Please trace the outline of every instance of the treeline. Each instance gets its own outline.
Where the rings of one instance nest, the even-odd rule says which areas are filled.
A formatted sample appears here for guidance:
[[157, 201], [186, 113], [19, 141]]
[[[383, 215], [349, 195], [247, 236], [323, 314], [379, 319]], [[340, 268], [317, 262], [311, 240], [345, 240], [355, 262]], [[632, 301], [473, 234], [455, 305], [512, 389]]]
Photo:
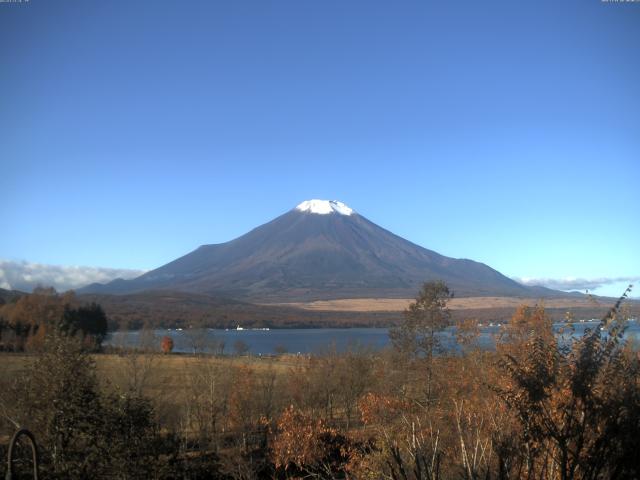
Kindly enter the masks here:
[[[109, 319], [109, 330], [137, 330], [145, 326], [152, 328], [234, 328], [239, 324], [248, 328], [310, 328], [389, 327], [402, 323], [402, 312], [317, 311], [278, 305], [259, 305], [223, 298], [179, 292], [150, 291], [128, 295], [81, 295], [80, 299], [85, 302], [95, 302], [103, 307]], [[482, 323], [508, 321], [513, 312], [512, 308], [498, 307], [457, 310], [452, 310], [452, 319], [457, 320], [472, 318]], [[576, 317], [586, 319], [601, 318], [609, 307], [596, 305], [594, 301], [593, 307], [576, 307], [572, 309]], [[550, 308], [546, 311], [554, 321], [562, 321], [566, 312], [566, 308]], [[636, 302], [633, 307], [633, 315], [640, 315], [640, 303]]]
[[37, 288], [32, 293], [13, 298], [8, 302], [0, 305], [0, 351], [36, 351], [42, 349], [48, 332], [58, 330], [68, 336], [81, 338], [87, 349], [98, 349], [106, 336], [108, 327], [106, 314], [100, 305], [94, 303], [84, 304], [79, 301], [73, 292], [59, 294], [52, 288]]
[[565, 339], [554, 336], [551, 319], [541, 305], [519, 307], [503, 330], [496, 352], [480, 350], [476, 322], [460, 322], [456, 333], [463, 351], [455, 356], [443, 350], [435, 333], [454, 321], [447, 306], [450, 296], [445, 284], [427, 284], [405, 314], [403, 323], [391, 332], [393, 348], [379, 353], [357, 348], [341, 354], [331, 350], [311, 358], [282, 357], [277, 361], [151, 354], [133, 350], [110, 358], [111, 368], [94, 363], [105, 361], [105, 355], [90, 357], [77, 338], [60, 331], [50, 331], [38, 359], [19, 377], [5, 380], [0, 389], [0, 430], [7, 435], [20, 424], [31, 427], [42, 446], [44, 478], [323, 479], [593, 479], [640, 478], [640, 364], [637, 352], [623, 341], [626, 316], [623, 298], [604, 316], [601, 325], [572, 340], [571, 317], [567, 318]]
[[[361, 312], [353, 311], [318, 311], [279, 305], [258, 305], [226, 298], [181, 292], [159, 291], [148, 291], [129, 295], [103, 295], [93, 294], [73, 295], [69, 292], [60, 296], [71, 295], [77, 304], [99, 304], [108, 317], [108, 330], [139, 330], [145, 327], [153, 329], [176, 328], [234, 328], [239, 324], [247, 328], [316, 328], [391, 327], [403, 322], [402, 312], [384, 311]], [[451, 311], [452, 320], [474, 319], [481, 323], [508, 321], [512, 314], [512, 307], [486, 307]], [[598, 305], [595, 301], [592, 307], [572, 307], [575, 317], [583, 319], [600, 318], [607, 312], [607, 305]], [[4, 291], [0, 298], [0, 309], [3, 302], [13, 305], [21, 296], [30, 295]], [[547, 308], [547, 313], [553, 321], [563, 321], [567, 308]], [[640, 302], [633, 302], [630, 313], [640, 317]]]
[[108, 314], [111, 330], [125, 329], [134, 330], [146, 327], [152, 328], [234, 328], [239, 324], [251, 328], [298, 328], [347, 327], [385, 327], [396, 323], [401, 320], [401, 312], [330, 312], [314, 311], [279, 305], [258, 305], [225, 298], [181, 292], [157, 291], [149, 291], [127, 295], [80, 295], [83, 301], [100, 303]]

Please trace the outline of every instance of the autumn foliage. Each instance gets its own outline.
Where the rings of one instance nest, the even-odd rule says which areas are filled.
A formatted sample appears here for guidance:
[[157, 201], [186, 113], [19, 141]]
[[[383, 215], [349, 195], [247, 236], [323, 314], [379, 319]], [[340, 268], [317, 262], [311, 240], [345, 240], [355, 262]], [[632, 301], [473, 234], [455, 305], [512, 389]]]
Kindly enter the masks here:
[[172, 353], [171, 352], [174, 347], [174, 342], [172, 338], [168, 336], [163, 336], [161, 340], [161, 349], [164, 354]]
[[0, 351], [37, 351], [43, 348], [47, 334], [54, 330], [59, 330], [66, 335], [80, 338], [87, 349], [92, 350], [99, 349], [107, 333], [107, 317], [101, 306], [95, 303], [85, 304], [79, 300], [72, 291], [60, 294], [52, 288], [36, 288], [32, 294], [20, 296], [13, 301], [0, 306]]
[[[543, 305], [520, 306], [496, 335], [496, 350], [478, 348], [479, 328], [473, 320], [460, 321], [450, 336], [459, 342], [456, 350], [442, 349], [435, 334], [452, 322], [446, 309], [450, 294], [442, 283], [425, 287], [405, 316], [407, 323], [396, 330], [395, 348], [375, 352], [355, 346], [342, 353], [330, 348], [309, 358], [283, 355], [270, 359], [233, 356], [225, 358], [202, 355], [167, 356], [133, 351], [121, 353], [125, 389], [98, 380], [94, 360], [82, 347], [82, 335], [71, 335], [51, 324], [27, 338], [44, 344], [22, 380], [0, 380], [0, 435], [9, 435], [14, 427], [8, 419], [30, 420], [42, 442], [47, 478], [69, 478], [77, 472], [95, 478], [278, 479], [465, 479], [509, 479], [582, 480], [640, 478], [640, 363], [638, 355], [624, 340], [626, 322], [621, 299], [601, 322], [577, 336], [570, 321], [563, 325], [559, 336]], [[163, 337], [162, 352], [170, 352], [174, 341]], [[168, 375], [166, 366], [179, 363], [178, 374]], [[56, 301], [36, 307], [55, 312]], [[144, 387], [150, 378], [160, 378], [151, 388]]]

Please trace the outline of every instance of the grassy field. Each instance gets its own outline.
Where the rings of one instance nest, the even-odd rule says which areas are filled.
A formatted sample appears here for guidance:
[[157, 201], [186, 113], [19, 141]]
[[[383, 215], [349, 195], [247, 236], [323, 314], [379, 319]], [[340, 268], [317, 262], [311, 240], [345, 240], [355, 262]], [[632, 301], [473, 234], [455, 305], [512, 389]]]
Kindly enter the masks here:
[[[193, 424], [185, 422], [197, 404], [202, 411], [202, 405], [210, 393], [215, 398], [216, 408], [230, 400], [232, 394], [238, 395], [237, 385], [245, 385], [247, 375], [242, 367], [249, 367], [254, 388], [242, 395], [249, 401], [256, 401], [254, 397], [265, 393], [265, 388], [271, 382], [273, 394], [296, 367], [304, 366], [309, 360], [304, 356], [283, 355], [278, 357], [259, 357], [255, 356], [231, 357], [200, 356], [177, 354], [133, 353], [122, 354], [95, 354], [90, 356], [95, 363], [100, 389], [105, 393], [134, 392], [148, 398], [154, 408], [154, 417], [163, 432], [179, 431], [183, 438], [196, 439], [199, 431]], [[38, 358], [37, 354], [0, 353], [0, 421], [6, 405], [20, 404], [20, 400], [12, 397], [11, 385], [22, 376], [26, 376], [29, 368]], [[0, 423], [0, 445], [6, 445], [14, 429], [14, 425]], [[274, 414], [279, 412], [284, 408], [279, 396], [273, 398]], [[215, 381], [215, 395], [208, 390]], [[221, 422], [225, 422], [224, 414], [220, 413]], [[224, 439], [224, 432], [218, 432], [219, 437]]]
[[[295, 307], [307, 310], [324, 311], [383, 312], [403, 311], [414, 299], [361, 298], [358, 299], [345, 299], [305, 302], [284, 303], [278, 305]], [[536, 303], [536, 299], [515, 297], [469, 297], [465, 298], [455, 298], [450, 301], [449, 308], [453, 310], [508, 308], [515, 308], [523, 304], [531, 305]], [[572, 298], [544, 299], [545, 308], [564, 308], [569, 309], [573, 308], [608, 307], [616, 300], [606, 299]]]
[[[256, 356], [232, 357], [199, 356], [178, 354], [139, 354], [135, 355], [97, 354], [91, 356], [96, 364], [98, 374], [105, 384], [124, 389], [134, 380], [139, 380], [143, 393], [153, 398], [156, 394], [183, 391], [190, 375], [199, 370], [218, 367], [225, 369], [247, 366], [258, 374], [270, 372], [281, 374], [308, 361], [305, 356], [284, 355], [276, 357], [260, 357]], [[0, 385], [9, 383], [27, 369], [30, 363], [36, 360], [36, 355], [24, 354], [2, 353], [0, 357]]]

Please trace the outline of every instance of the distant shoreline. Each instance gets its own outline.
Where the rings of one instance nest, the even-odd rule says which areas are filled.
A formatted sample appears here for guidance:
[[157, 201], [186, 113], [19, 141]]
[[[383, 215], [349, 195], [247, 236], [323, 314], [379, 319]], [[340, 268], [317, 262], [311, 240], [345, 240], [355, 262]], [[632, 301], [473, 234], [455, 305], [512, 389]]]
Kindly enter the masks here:
[[[533, 305], [541, 302], [548, 308], [598, 308], [607, 307], [617, 299], [596, 297], [598, 299], [580, 298], [563, 298], [539, 299], [520, 297], [462, 297], [452, 299], [449, 303], [449, 309], [454, 310], [508, 308], [516, 308], [522, 304]], [[283, 306], [315, 311], [390, 312], [404, 311], [414, 299], [408, 298], [353, 298], [351, 299], [319, 300], [306, 302], [286, 302], [270, 303], [264, 302], [260, 305], [271, 306]]]

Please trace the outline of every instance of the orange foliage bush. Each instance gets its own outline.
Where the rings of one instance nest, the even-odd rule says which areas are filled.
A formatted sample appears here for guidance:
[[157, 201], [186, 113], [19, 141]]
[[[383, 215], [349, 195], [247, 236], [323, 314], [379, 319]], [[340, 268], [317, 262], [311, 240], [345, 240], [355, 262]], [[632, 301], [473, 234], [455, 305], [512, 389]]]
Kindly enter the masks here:
[[[315, 419], [290, 405], [282, 414], [276, 424], [276, 432], [271, 441], [272, 460], [277, 471], [296, 472], [300, 477], [327, 478], [344, 478], [344, 474], [350, 469], [356, 468], [360, 461], [360, 454], [364, 448], [334, 428], [329, 427], [323, 419]], [[296, 474], [292, 478], [299, 478]]]
[[293, 465], [300, 467], [316, 463], [323, 456], [322, 445], [318, 437], [324, 433], [332, 433], [333, 431], [327, 427], [321, 419], [315, 420], [290, 405], [282, 414], [278, 420], [276, 428], [277, 432], [272, 442], [273, 457], [276, 468], [284, 467], [286, 469]]
[[367, 393], [360, 400], [358, 404], [362, 420], [365, 425], [375, 425], [386, 424], [398, 418], [402, 413], [410, 410], [410, 406], [407, 400], [394, 397], [371, 393]]
[[168, 336], [164, 336], [161, 341], [161, 346], [162, 352], [166, 354], [170, 353], [173, 349], [174, 347], [174, 343], [172, 338]]

